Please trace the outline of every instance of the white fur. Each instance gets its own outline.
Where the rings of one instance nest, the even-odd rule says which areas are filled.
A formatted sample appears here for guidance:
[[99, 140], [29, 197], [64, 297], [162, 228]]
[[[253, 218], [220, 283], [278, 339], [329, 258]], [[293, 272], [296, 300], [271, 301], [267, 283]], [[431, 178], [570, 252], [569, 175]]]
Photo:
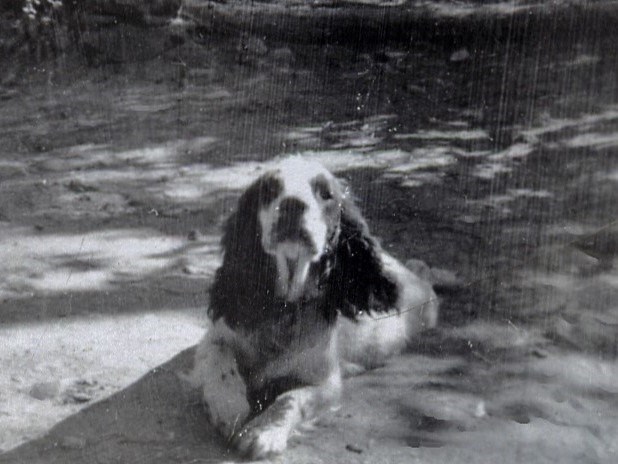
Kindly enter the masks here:
[[[292, 302], [297, 300], [301, 296], [311, 263], [315, 256], [307, 248], [295, 243], [289, 243], [285, 242], [279, 245], [275, 254], [278, 273], [277, 278], [277, 295], [283, 297]], [[292, 263], [291, 267], [288, 262]]]
[[381, 256], [385, 273], [389, 274], [397, 283], [400, 289], [400, 294], [395, 308], [386, 313], [362, 313], [356, 322], [343, 318], [339, 318], [339, 355], [344, 362], [344, 371], [348, 374], [355, 374], [367, 369], [383, 365], [390, 356], [400, 353], [414, 336], [423, 330], [435, 327], [437, 322], [438, 308], [438, 300], [430, 285], [422, 280], [391, 256], [383, 252]]
[[337, 409], [341, 388], [341, 383], [339, 371], [330, 376], [329, 381], [317, 387], [312, 386], [292, 390], [279, 396], [274, 403], [263, 413], [251, 421], [247, 425], [238, 435], [236, 443], [239, 449], [243, 454], [251, 456], [255, 459], [261, 459], [273, 454], [281, 453], [286, 447], [288, 439], [301, 423], [315, 419], [316, 413], [329, 409]]
[[[308, 346], [272, 364], [264, 374], [265, 380], [296, 371], [307, 384], [319, 383], [319, 385], [294, 389], [279, 396], [272, 405], [248, 423], [250, 408], [246, 398], [247, 388], [240, 375], [231, 375], [232, 371], [238, 373], [237, 356], [247, 356], [254, 341], [232, 330], [220, 319], [207, 333], [198, 346], [193, 371], [185, 380], [202, 389], [209, 420], [224, 437], [234, 440], [239, 451], [255, 459], [263, 458], [283, 451], [291, 434], [303, 423], [315, 419], [318, 413], [338, 408], [341, 391], [341, 373], [338, 365], [328, 366], [318, 354], [323, 351], [323, 346]], [[328, 351], [335, 355], [337, 351], [337, 338], [324, 333], [324, 341], [329, 344]], [[329, 370], [328, 381], [318, 380], [312, 376], [320, 378], [322, 370]], [[306, 369], [298, 370], [299, 365]]]
[[197, 347], [193, 371], [186, 379], [193, 385], [203, 389], [203, 397], [209, 420], [225, 438], [230, 438], [241, 429], [250, 413], [250, 408], [246, 395], [247, 391], [246, 386], [239, 372], [235, 353], [230, 343], [235, 338], [235, 334], [221, 319], [210, 329]]

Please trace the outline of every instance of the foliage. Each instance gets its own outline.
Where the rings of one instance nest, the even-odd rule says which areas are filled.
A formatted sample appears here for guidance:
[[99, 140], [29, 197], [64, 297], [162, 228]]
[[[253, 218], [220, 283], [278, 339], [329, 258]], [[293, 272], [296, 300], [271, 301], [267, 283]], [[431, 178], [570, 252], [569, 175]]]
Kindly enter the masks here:
[[21, 44], [21, 48], [25, 46], [37, 60], [53, 57], [66, 48], [70, 41], [77, 43], [80, 31], [80, 23], [78, 15], [78, 0], [17, 0], [8, 3], [3, 12], [12, 15], [14, 20], [13, 25], [18, 32], [18, 37], [14, 38]]
[[38, 20], [45, 22], [50, 22], [58, 12], [63, 8], [63, 4], [62, 0], [24, 0], [24, 4], [22, 10], [29, 20], [33, 21]]

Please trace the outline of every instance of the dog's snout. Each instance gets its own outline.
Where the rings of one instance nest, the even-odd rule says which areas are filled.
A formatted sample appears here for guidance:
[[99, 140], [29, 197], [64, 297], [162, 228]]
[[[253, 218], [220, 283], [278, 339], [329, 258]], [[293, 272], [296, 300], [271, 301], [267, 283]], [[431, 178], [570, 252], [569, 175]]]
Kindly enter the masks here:
[[308, 206], [300, 199], [293, 197], [283, 199], [278, 208], [278, 218], [274, 229], [275, 235], [278, 241], [291, 240], [297, 240], [303, 237], [303, 215]]
[[286, 215], [292, 217], [299, 216], [299, 218], [308, 206], [301, 200], [295, 197], [289, 197], [282, 200], [279, 206], [280, 215]]

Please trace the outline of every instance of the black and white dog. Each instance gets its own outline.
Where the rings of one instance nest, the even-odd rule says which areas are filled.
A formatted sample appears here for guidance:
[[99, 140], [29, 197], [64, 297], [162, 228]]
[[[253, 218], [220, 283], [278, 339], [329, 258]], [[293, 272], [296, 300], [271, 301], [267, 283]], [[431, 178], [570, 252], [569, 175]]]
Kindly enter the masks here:
[[367, 225], [344, 185], [319, 163], [296, 157], [281, 162], [277, 169], [264, 174], [243, 192], [235, 211], [227, 221], [222, 242], [224, 252], [222, 266], [217, 270], [211, 293], [209, 315], [213, 324], [198, 347], [192, 379], [200, 385], [209, 419], [223, 435], [233, 441], [240, 452], [255, 459], [284, 451], [290, 435], [297, 426], [337, 407], [342, 389], [342, 373], [356, 373], [383, 364], [387, 357], [401, 351], [415, 334], [436, 324], [438, 303], [430, 284], [422, 280], [384, 251], [370, 233]]

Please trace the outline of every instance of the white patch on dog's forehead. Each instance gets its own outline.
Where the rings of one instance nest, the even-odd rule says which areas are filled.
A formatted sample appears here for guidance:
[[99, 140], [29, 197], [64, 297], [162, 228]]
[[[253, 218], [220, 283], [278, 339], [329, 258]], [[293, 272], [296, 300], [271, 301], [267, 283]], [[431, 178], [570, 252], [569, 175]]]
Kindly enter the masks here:
[[285, 159], [278, 167], [278, 171], [284, 184], [284, 191], [288, 194], [299, 192], [306, 189], [309, 185], [307, 181], [315, 178], [320, 175], [324, 176], [328, 179], [332, 179], [332, 174], [322, 165], [318, 162], [304, 159], [299, 157]]

